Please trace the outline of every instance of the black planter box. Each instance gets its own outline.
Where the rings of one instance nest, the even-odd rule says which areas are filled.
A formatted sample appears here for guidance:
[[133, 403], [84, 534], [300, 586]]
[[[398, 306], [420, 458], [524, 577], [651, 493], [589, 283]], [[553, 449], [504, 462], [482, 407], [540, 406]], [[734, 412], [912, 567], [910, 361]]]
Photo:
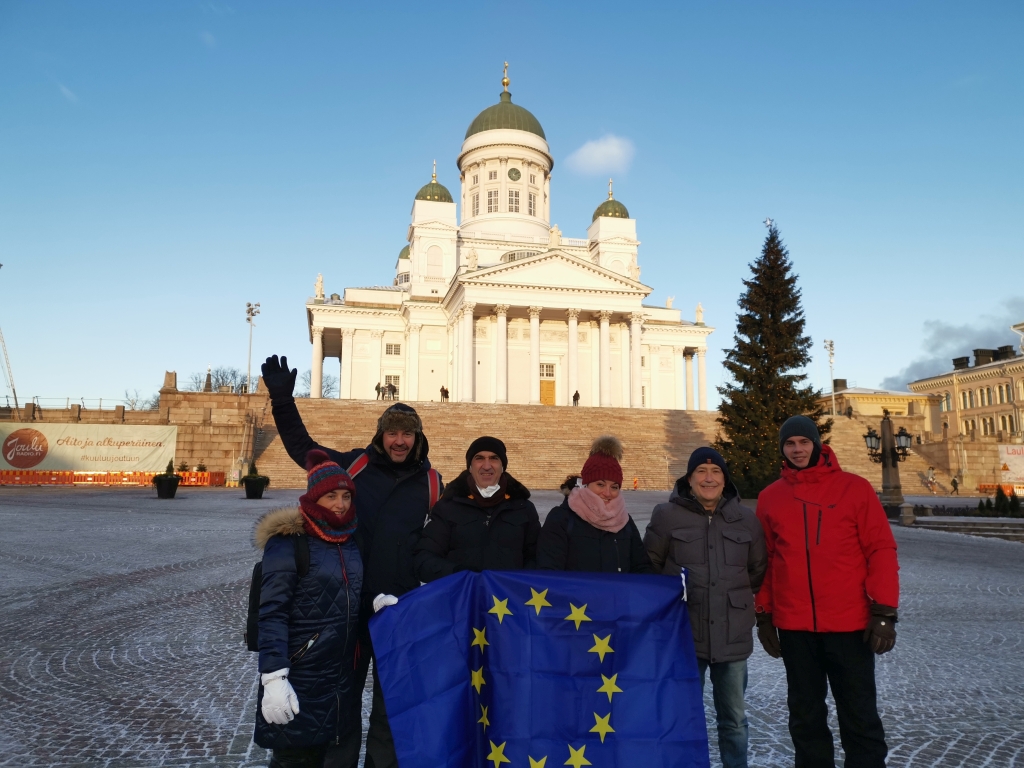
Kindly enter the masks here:
[[157, 491], [158, 498], [170, 499], [175, 497], [176, 491], [180, 481], [178, 477], [174, 476], [156, 476], [153, 481]]
[[253, 478], [243, 477], [242, 482], [244, 485], [247, 499], [262, 499], [264, 491], [268, 484], [267, 480], [263, 478]]

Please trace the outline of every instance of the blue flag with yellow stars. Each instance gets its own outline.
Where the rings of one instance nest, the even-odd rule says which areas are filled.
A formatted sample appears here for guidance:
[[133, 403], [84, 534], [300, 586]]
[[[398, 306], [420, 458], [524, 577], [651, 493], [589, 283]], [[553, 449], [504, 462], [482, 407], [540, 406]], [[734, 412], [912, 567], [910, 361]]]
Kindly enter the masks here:
[[605, 768], [708, 768], [708, 745], [701, 689], [690, 626], [679, 579], [660, 576], [522, 571], [485, 573], [460, 572], [409, 592], [370, 621], [370, 632], [400, 768], [554, 768], [562, 766]]

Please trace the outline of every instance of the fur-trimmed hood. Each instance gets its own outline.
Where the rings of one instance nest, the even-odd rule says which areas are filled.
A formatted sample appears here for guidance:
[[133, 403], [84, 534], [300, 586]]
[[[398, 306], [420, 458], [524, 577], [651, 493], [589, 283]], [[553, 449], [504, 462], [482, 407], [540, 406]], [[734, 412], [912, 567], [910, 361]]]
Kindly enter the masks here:
[[[456, 478], [445, 486], [442, 499], [451, 500], [457, 498], [468, 498], [470, 494], [476, 492], [475, 484], [472, 479], [469, 470], [465, 470]], [[505, 483], [504, 492], [510, 500], [530, 499], [530, 492], [526, 487], [507, 472], [503, 472], [502, 479]]]
[[296, 506], [277, 509], [266, 513], [257, 522], [254, 530], [253, 539], [254, 546], [259, 550], [263, 550], [270, 538], [276, 535], [300, 535], [306, 533], [300, 508]]

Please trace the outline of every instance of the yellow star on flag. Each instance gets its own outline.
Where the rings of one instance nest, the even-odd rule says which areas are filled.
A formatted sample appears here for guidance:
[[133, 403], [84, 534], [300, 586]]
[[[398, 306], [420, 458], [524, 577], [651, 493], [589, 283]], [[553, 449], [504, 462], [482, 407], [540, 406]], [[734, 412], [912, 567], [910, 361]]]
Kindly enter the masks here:
[[601, 662], [603, 662], [604, 658], [607, 653], [613, 653], [614, 651], [609, 644], [611, 634], [602, 639], [595, 634], [594, 635], [595, 644], [588, 652], [598, 653]]
[[610, 703], [612, 700], [613, 694], [623, 692], [616, 684], [617, 677], [617, 673], [608, 678], [602, 674], [603, 685], [596, 692], [607, 693]]
[[475, 638], [471, 644], [471, 647], [476, 646], [480, 646], [482, 654], [485, 649], [484, 647], [490, 644], [485, 638], [486, 628], [480, 629], [473, 628]]
[[548, 588], [539, 593], [531, 587], [532, 598], [524, 604], [535, 607], [537, 616], [539, 615], [542, 607], [553, 607], [546, 599]]
[[487, 717], [488, 707], [481, 705], [482, 713], [482, 717], [476, 722], [483, 725], [485, 731], [490, 724]]
[[586, 604], [578, 608], [570, 602], [571, 613], [564, 620], [575, 621], [576, 629], [579, 630], [581, 623], [585, 621], [591, 621], [591, 619], [585, 615], [585, 611], [588, 605]]
[[501, 624], [504, 616], [507, 615], [513, 615], [507, 606], [508, 599], [500, 600], [500, 602], [496, 596], [491, 596], [494, 603], [492, 608], [487, 612], [498, 616], [499, 624]]
[[573, 766], [573, 768], [580, 768], [585, 765], [593, 765], [590, 761], [585, 758], [585, 751], [586, 745], [582, 746], [579, 750], [576, 750], [569, 744], [570, 758], [563, 764], [566, 765]]
[[535, 760], [532, 756], [528, 756], [530, 763], [530, 768], [545, 768], [547, 757], [546, 755], [539, 760]]
[[508, 758], [504, 756], [503, 751], [507, 743], [508, 742], [503, 742], [500, 746], [495, 744], [493, 741], [489, 741], [491, 752], [485, 759], [486, 759], [494, 762], [494, 768], [499, 768], [501, 763], [508, 763], [512, 762]]
[[594, 727], [590, 729], [590, 732], [596, 732], [600, 734], [601, 743], [604, 743], [606, 734], [610, 732], [614, 732], [614, 730], [609, 723], [611, 713], [603, 717], [598, 716], [597, 713], [594, 713], [596, 723]]
[[480, 694], [481, 688], [485, 683], [483, 672], [483, 666], [478, 670], [472, 670], [471, 686], [475, 688], [478, 694]]

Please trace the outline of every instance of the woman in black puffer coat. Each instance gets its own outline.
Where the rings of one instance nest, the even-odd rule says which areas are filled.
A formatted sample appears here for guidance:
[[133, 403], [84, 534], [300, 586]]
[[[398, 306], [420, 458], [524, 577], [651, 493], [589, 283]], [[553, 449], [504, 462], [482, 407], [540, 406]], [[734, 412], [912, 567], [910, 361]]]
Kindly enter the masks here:
[[624, 499], [620, 494], [622, 471], [619, 462], [622, 455], [621, 444], [614, 436], [603, 436], [594, 441], [590, 455], [579, 477], [571, 475], [561, 487], [566, 499], [561, 505], [551, 510], [543, 526], [537, 548], [537, 567], [541, 569], [619, 573], [655, 573], [644, 546], [638, 528], [626, 511]]
[[[259, 669], [261, 676], [254, 737], [255, 744], [273, 751], [270, 768], [321, 768], [328, 745], [355, 742], [355, 754], [348, 756], [353, 764], [358, 758], [359, 738], [345, 739], [351, 729], [360, 727], [360, 692], [354, 683], [354, 666], [357, 643], [360, 593], [363, 575], [361, 555], [352, 537], [357, 525], [353, 498], [355, 486], [350, 476], [321, 451], [311, 451], [307, 457], [308, 491], [299, 499], [300, 507], [273, 511], [262, 517], [255, 528], [255, 545], [264, 550], [259, 617]], [[296, 551], [302, 547], [302, 536], [308, 549], [308, 571], [300, 577]]]

